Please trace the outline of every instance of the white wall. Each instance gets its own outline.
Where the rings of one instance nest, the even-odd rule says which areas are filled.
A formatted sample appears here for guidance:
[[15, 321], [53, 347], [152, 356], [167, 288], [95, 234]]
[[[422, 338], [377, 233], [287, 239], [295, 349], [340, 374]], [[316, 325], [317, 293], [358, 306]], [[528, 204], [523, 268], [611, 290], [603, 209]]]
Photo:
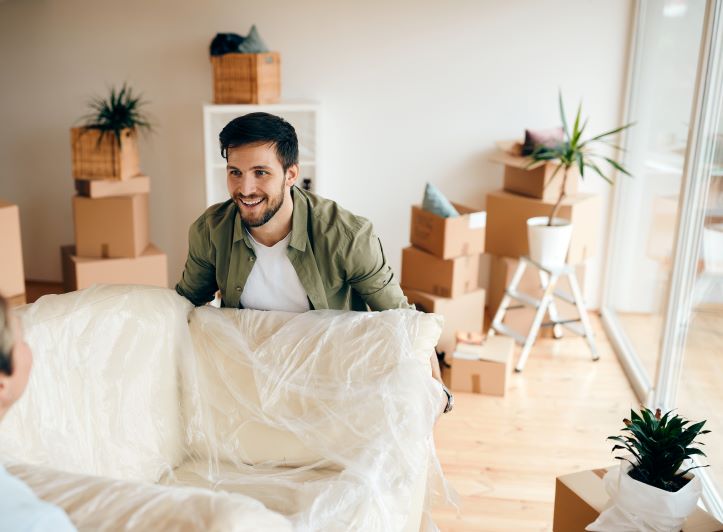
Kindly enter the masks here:
[[[156, 134], [141, 142], [142, 167], [152, 179], [152, 240], [168, 253], [171, 283], [179, 276], [185, 257], [188, 225], [201, 213], [204, 204], [201, 102], [211, 100], [211, 73], [207, 47], [216, 31], [245, 32], [255, 22], [269, 45], [283, 54], [283, 97], [319, 100], [323, 106], [324, 189], [344, 206], [373, 220], [393, 265], [398, 271], [402, 247], [408, 243], [409, 205], [420, 200], [425, 181], [433, 181], [454, 200], [483, 206], [485, 192], [501, 187], [501, 168], [487, 161], [496, 140], [519, 136], [525, 127], [545, 127], [557, 123], [556, 91], [561, 87], [571, 106], [583, 97], [592, 132], [617, 126], [621, 116], [632, 0], [409, 1], [291, 1], [261, 2], [222, 0], [199, 2], [171, 0], [109, 2], [82, 0], [8, 0], [0, 4], [0, 118], [0, 196], [20, 204], [27, 278], [60, 280], [59, 245], [72, 242], [69, 129], [84, 113], [88, 98], [126, 80], [146, 95], [157, 126]], [[603, 184], [593, 182], [584, 188], [605, 191]], [[597, 264], [592, 271], [593, 280], [599, 276]]]

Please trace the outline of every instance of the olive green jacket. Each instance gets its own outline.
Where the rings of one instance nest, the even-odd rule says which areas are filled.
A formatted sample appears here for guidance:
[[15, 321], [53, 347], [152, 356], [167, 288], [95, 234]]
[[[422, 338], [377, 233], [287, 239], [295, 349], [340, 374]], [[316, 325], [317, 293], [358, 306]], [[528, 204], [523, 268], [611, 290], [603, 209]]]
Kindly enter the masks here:
[[[307, 294], [312, 309], [368, 310], [382, 310], [398, 308], [411, 308], [385, 258], [379, 238], [374, 233], [370, 222], [343, 209], [334, 202], [292, 186], [293, 210], [291, 239], [286, 252]], [[222, 293], [222, 306], [238, 308], [245, 284], [254, 265], [255, 255], [247, 232], [242, 225], [236, 204], [230, 199], [225, 202], [211, 206], [190, 227], [188, 256], [180, 282], [176, 286], [176, 291], [196, 305], [202, 305], [212, 300], [217, 289]]]

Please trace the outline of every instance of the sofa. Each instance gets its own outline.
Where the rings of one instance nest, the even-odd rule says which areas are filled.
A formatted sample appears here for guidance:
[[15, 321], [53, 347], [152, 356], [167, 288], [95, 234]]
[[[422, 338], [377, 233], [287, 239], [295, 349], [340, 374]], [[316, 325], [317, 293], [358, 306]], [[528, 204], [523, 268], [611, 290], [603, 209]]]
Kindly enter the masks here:
[[441, 387], [431, 376], [428, 359], [441, 331], [441, 317], [409, 310], [357, 313], [324, 310], [299, 314], [193, 306], [170, 289], [139, 286], [98, 285], [82, 291], [43, 298], [17, 310], [34, 355], [34, 366], [27, 390], [0, 425], [0, 456], [7, 469], [27, 483], [41, 499], [61, 506], [80, 530], [434, 530], [428, 511], [433, 500], [444, 500], [448, 491], [435, 452], [432, 431], [440, 405]]

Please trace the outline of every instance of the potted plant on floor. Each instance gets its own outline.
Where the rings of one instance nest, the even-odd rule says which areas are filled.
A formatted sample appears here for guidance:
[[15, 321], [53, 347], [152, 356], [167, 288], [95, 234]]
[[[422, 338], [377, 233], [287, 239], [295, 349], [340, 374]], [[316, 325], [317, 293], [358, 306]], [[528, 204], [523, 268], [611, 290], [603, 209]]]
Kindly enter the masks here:
[[558, 172], [563, 172], [563, 183], [558, 197], [548, 216], [536, 217], [527, 220], [528, 230], [529, 251], [532, 259], [548, 267], [558, 267], [564, 265], [572, 234], [572, 225], [570, 220], [556, 217], [566, 195], [566, 185], [572, 169], [576, 167], [584, 180], [585, 168], [593, 171], [608, 183], [612, 184], [612, 178], [604, 172], [600, 165], [605, 163], [610, 167], [627, 175], [631, 175], [620, 163], [613, 158], [596, 151], [596, 145], [603, 144], [618, 152], [623, 149], [611, 142], [611, 137], [634, 125], [630, 123], [584, 140], [582, 138], [588, 119], [581, 123], [581, 104], [578, 108], [572, 128], [568, 126], [561, 93], [559, 96], [559, 108], [564, 137], [562, 142], [555, 144], [546, 144], [535, 147], [530, 156], [531, 160], [528, 168], [541, 162], [558, 161], [558, 166], [554, 171], [550, 180], [554, 179]]
[[691, 457], [695, 455], [705, 456], [704, 452], [693, 445], [703, 445], [695, 440], [698, 436], [711, 432], [702, 429], [706, 421], [694, 423], [670, 412], [661, 416], [660, 408], [653, 412], [643, 406], [639, 415], [631, 410], [631, 418], [624, 420], [623, 436], [609, 436], [609, 440], [616, 442], [612, 451], [625, 450], [627, 455], [615, 457], [625, 463], [618, 468], [613, 468], [607, 472], [604, 478], [605, 487], [612, 500], [596, 521], [586, 527], [587, 531], [608, 532], [623, 530], [679, 531], [684, 521], [694, 511], [702, 490], [700, 478], [690, 472], [700, 467], [691, 465]]
[[141, 109], [145, 103], [140, 96], [135, 96], [131, 88], [125, 84], [118, 90], [112, 87], [108, 98], [94, 98], [90, 104], [92, 112], [85, 117], [86, 124], [71, 129], [72, 163], [73, 178], [86, 180], [103, 179], [123, 180], [140, 174], [137, 140], [138, 129], [151, 130], [150, 122]]

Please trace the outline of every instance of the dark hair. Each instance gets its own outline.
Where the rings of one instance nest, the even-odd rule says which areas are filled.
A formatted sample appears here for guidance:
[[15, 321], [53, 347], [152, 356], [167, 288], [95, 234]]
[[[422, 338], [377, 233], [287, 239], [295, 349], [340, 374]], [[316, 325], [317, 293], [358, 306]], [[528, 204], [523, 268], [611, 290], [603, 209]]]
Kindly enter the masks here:
[[255, 112], [235, 118], [224, 127], [219, 136], [222, 157], [227, 160], [229, 148], [258, 143], [269, 143], [273, 144], [278, 158], [285, 172], [291, 166], [298, 163], [299, 152], [297, 135], [292, 125], [282, 118], [265, 112]]
[[10, 319], [10, 309], [7, 300], [0, 295], [0, 373], [11, 375], [13, 372], [13, 367], [12, 352], [14, 344], [14, 336]]

